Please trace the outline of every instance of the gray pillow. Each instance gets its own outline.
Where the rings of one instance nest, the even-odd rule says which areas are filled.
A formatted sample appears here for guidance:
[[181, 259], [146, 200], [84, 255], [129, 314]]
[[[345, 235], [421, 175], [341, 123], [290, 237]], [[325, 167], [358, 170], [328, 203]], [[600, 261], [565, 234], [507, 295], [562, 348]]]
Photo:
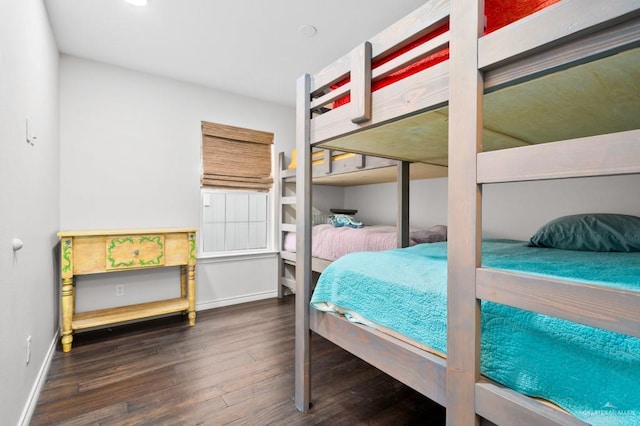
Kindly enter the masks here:
[[640, 251], [640, 217], [618, 214], [577, 214], [562, 217], [552, 220], [540, 228], [530, 239], [529, 246], [585, 251], [610, 252], [631, 252]]
[[414, 240], [417, 244], [426, 243], [442, 242], [447, 240], [447, 226], [443, 225], [436, 225], [426, 229], [421, 229], [410, 231], [410, 239]]

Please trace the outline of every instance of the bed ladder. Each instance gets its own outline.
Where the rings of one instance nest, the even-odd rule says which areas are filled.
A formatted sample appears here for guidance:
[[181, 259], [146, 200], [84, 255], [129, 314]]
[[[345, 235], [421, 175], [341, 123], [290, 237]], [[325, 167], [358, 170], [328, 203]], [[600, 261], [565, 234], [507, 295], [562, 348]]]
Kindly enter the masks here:
[[279, 251], [278, 266], [278, 298], [282, 298], [289, 292], [295, 292], [295, 276], [293, 272], [293, 266], [295, 263], [295, 253], [284, 252], [284, 241], [286, 232], [296, 232], [296, 224], [291, 222], [295, 220], [294, 212], [296, 203], [295, 190], [291, 188], [295, 186], [295, 169], [288, 169], [284, 152], [280, 152], [278, 157], [279, 161], [278, 174], [279, 184], [278, 203], [279, 201], [278, 214], [278, 221], [279, 225], [278, 236]]

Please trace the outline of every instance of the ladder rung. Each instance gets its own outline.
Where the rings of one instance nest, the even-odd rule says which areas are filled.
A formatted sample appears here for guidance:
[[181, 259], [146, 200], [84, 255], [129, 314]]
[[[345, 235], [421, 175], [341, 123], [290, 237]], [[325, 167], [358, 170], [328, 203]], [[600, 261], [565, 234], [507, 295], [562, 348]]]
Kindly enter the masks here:
[[281, 231], [286, 232], [296, 232], [296, 225], [294, 224], [286, 223], [282, 223], [280, 226]]
[[287, 169], [285, 170], [281, 170], [280, 173], [280, 178], [282, 179], [286, 178], [295, 177], [296, 173], [296, 170], [294, 169]]

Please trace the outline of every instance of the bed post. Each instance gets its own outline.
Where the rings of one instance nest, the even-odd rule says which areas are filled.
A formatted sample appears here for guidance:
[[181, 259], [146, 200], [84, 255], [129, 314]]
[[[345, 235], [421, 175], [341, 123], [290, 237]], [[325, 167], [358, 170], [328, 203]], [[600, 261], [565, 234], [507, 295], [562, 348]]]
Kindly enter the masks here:
[[397, 187], [397, 228], [398, 247], [409, 247], [409, 169], [410, 165], [409, 162], [403, 161], [398, 162]]
[[372, 55], [372, 46], [370, 42], [366, 41], [361, 45], [354, 49], [351, 54], [351, 100], [352, 116], [351, 121], [354, 123], [363, 123], [371, 120], [371, 99]]
[[306, 412], [310, 409], [310, 333], [309, 304], [310, 300], [312, 271], [311, 266], [311, 214], [312, 206], [310, 124], [310, 84], [311, 78], [309, 74], [305, 74], [297, 80], [296, 121], [296, 144], [297, 156], [296, 179], [296, 273], [295, 318], [295, 405], [299, 411]]
[[483, 32], [484, 9], [482, 0], [451, 0], [450, 31], [449, 134], [448, 211], [448, 306], [447, 325], [448, 329], [447, 348], [447, 426], [480, 424], [475, 409], [475, 384], [480, 378], [480, 304], [476, 297], [476, 268], [480, 266], [481, 252], [481, 186], [477, 185], [476, 174], [476, 158], [482, 142], [482, 108], [483, 78], [478, 68], [478, 38]]

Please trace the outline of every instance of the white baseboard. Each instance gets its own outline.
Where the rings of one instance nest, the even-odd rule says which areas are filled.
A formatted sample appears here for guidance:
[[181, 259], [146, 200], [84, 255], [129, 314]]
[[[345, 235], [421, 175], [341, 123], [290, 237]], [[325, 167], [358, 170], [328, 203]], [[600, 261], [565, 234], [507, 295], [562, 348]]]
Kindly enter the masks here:
[[266, 299], [271, 298], [276, 298], [278, 295], [277, 291], [268, 291], [266, 292], [256, 293], [248, 295], [245, 295], [210, 301], [199, 303], [197, 303], [196, 307], [196, 311], [206, 310], [221, 307], [254, 301]]
[[35, 410], [40, 393], [46, 381], [48, 373], [55, 351], [59, 337], [59, 332], [56, 332], [37, 375], [17, 425], [28, 426], [31, 420], [31, 418]]

